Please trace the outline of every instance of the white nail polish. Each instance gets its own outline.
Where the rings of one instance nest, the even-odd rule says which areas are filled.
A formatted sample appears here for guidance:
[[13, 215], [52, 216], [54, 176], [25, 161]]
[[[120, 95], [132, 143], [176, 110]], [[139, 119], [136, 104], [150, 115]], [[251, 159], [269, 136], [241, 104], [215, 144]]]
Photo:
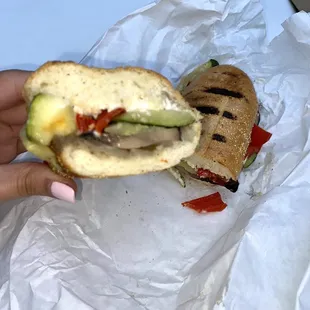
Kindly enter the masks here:
[[75, 201], [75, 194], [74, 190], [70, 187], [62, 183], [57, 182], [53, 182], [51, 186], [51, 192], [54, 197], [61, 200], [68, 202], [74, 203]]

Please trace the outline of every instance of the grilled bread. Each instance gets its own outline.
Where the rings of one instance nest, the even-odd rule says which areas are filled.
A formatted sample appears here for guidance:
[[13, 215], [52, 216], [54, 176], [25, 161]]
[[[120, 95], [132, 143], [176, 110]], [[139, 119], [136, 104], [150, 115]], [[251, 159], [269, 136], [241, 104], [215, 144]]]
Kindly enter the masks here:
[[195, 170], [199, 168], [207, 170], [225, 180], [232, 191], [236, 191], [238, 187], [238, 177], [242, 169], [245, 156], [251, 137], [251, 133], [256, 117], [258, 109], [258, 104], [254, 87], [249, 77], [241, 70], [233, 66], [227, 65], [220, 65], [207, 70], [189, 82], [183, 90], [182, 94], [189, 104], [194, 107], [203, 114], [202, 127], [202, 132], [198, 148], [194, 154], [186, 159], [186, 163]]

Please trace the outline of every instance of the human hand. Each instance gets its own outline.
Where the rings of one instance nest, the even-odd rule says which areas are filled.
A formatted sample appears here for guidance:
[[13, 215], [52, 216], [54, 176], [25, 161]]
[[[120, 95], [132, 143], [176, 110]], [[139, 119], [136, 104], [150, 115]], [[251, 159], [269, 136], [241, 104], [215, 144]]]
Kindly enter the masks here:
[[26, 151], [19, 137], [20, 131], [27, 119], [26, 105], [22, 97], [22, 90], [24, 83], [31, 72], [18, 70], [9, 70], [0, 72], [0, 201], [35, 195], [55, 197], [70, 202], [74, 202], [75, 198], [76, 185], [72, 180], [64, 178], [53, 173], [49, 167], [42, 163], [20, 163], [9, 164], [18, 155]]

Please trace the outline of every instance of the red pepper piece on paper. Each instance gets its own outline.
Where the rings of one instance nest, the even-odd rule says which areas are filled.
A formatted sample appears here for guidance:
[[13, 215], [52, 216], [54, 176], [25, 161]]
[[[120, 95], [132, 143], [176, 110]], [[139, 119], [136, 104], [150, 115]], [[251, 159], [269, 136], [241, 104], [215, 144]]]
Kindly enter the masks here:
[[223, 202], [221, 197], [219, 193], [217, 191], [216, 193], [196, 199], [190, 201], [184, 202], [181, 204], [185, 207], [191, 208], [199, 213], [206, 212], [219, 212], [224, 210], [227, 206], [227, 204]]

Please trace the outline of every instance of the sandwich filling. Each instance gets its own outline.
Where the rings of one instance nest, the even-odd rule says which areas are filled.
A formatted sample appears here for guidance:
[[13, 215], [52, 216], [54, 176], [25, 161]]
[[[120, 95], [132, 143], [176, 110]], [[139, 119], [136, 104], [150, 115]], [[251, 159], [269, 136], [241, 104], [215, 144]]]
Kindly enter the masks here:
[[193, 178], [202, 181], [210, 183], [216, 185], [223, 186], [233, 192], [235, 192], [238, 190], [239, 184], [238, 180], [228, 179], [225, 177], [220, 175], [213, 172], [208, 169], [205, 169], [197, 167], [194, 168], [189, 165], [185, 160], [182, 160], [180, 164], [175, 167], [175, 169], [181, 172], [185, 172]]
[[190, 110], [139, 110], [127, 112], [125, 108], [116, 108], [109, 111], [105, 109], [100, 111], [95, 115], [82, 114], [75, 111], [73, 105], [65, 99], [45, 94], [40, 94], [35, 97], [30, 106], [28, 121], [21, 135], [22, 140], [28, 150], [35, 154], [39, 158], [48, 162], [58, 168], [56, 156], [53, 151], [53, 145], [56, 140], [60, 138], [74, 137], [92, 142], [97, 145], [101, 144], [107, 147], [126, 150], [139, 149], [152, 150], [161, 145], [168, 145], [176, 141], [182, 141], [182, 128], [186, 126], [190, 125], [196, 121], [196, 115]]

